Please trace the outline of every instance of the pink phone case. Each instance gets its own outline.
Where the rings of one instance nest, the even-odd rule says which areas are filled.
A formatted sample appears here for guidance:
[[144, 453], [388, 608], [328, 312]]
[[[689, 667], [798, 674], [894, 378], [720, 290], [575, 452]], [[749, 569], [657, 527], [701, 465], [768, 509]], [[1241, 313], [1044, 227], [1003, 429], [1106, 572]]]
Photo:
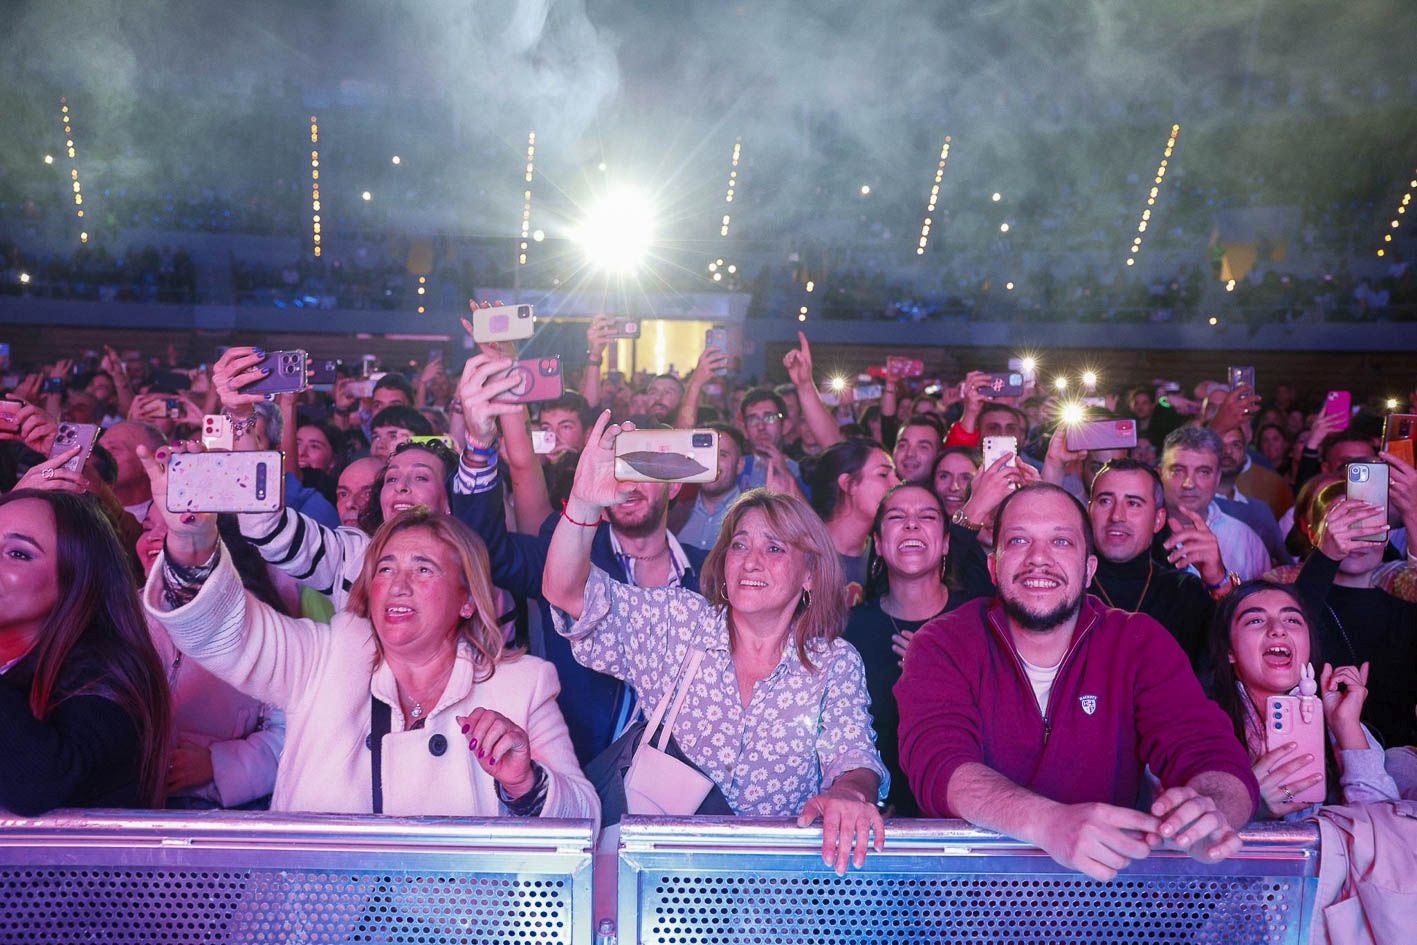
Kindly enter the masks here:
[[[1283, 761], [1310, 754], [1314, 761], [1289, 777], [1288, 784], [1316, 774], [1324, 775], [1324, 742], [1323, 701], [1317, 696], [1310, 697], [1313, 701], [1313, 710], [1309, 721], [1305, 722], [1300, 709], [1301, 696], [1271, 696], [1266, 701], [1263, 720], [1265, 726], [1267, 750], [1273, 750], [1292, 742], [1298, 745]], [[1326, 799], [1326, 781], [1322, 778], [1318, 783], [1294, 794], [1295, 799], [1307, 803], [1321, 803]]]
[[1339, 421], [1334, 431], [1347, 430], [1352, 415], [1351, 406], [1351, 394], [1347, 391], [1335, 391], [1327, 392], [1323, 408], [1323, 413], [1337, 417]]

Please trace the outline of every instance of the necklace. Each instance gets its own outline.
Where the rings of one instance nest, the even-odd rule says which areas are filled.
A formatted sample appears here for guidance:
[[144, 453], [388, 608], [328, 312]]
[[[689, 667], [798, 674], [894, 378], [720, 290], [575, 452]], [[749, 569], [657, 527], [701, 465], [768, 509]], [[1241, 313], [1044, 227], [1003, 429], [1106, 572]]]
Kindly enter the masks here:
[[[885, 607], [885, 600], [892, 600], [888, 597], [881, 599], [880, 608], [882, 613], [886, 615], [892, 626], [895, 633], [900, 634], [904, 632], [902, 628], [895, 618]], [[945, 604], [933, 614], [920, 621], [908, 621], [917, 623], [921, 626], [943, 613], [948, 606], [948, 597]]]
[[653, 561], [669, 553], [669, 546], [666, 538], [666, 544], [659, 550], [652, 554], [642, 555], [636, 555], [629, 552], [622, 552], [628, 557], [638, 561]]
[[1326, 604], [1326, 608], [1328, 613], [1332, 618], [1353, 660], [1353, 665], [1358, 665], [1359, 662], [1355, 647], [1346, 629], [1331, 604]]
[[[1139, 613], [1146, 598], [1154, 573], [1154, 564], [1148, 560], [1148, 568], [1147, 577], [1140, 595], [1134, 608], [1129, 608], [1130, 612]], [[1095, 578], [1094, 583], [1100, 594], [1109, 607], [1121, 609], [1115, 604], [1100, 580]]]
[[[437, 700], [446, 688], [452, 674], [454, 666], [450, 665], [446, 674], [432, 691], [434, 695], [426, 695], [420, 699], [412, 699], [410, 694], [411, 704], [408, 714], [410, 718], [416, 722], [420, 721], [432, 707], [436, 707]], [[423, 703], [426, 698], [433, 704], [429, 709], [425, 709]], [[404, 692], [403, 687], [399, 684], [399, 691]]]

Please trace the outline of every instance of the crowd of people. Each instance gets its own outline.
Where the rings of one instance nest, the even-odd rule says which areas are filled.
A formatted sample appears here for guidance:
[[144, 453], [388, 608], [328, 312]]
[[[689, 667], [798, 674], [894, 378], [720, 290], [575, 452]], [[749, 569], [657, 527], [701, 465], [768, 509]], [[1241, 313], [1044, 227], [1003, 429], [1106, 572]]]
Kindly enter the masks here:
[[[1090, 415], [1135, 432], [1135, 444], [1087, 451], [1068, 446], [1077, 417], [1033, 385], [1003, 397], [981, 369], [928, 390], [890, 366], [876, 400], [823, 396], [806, 336], [783, 358], [786, 384], [751, 385], [731, 376], [731, 352], [707, 346], [690, 374], [629, 377], [602, 368], [614, 325], [598, 317], [559, 397], [529, 404], [512, 397], [514, 344], [485, 342], [459, 369], [436, 358], [405, 373], [337, 377], [290, 394], [252, 392], [273, 370], [265, 350], [233, 346], [199, 367], [112, 348], [89, 360], [34, 366], [0, 401], [0, 741], [0, 808], [28, 815], [63, 806], [182, 807], [599, 819], [607, 827], [649, 802], [633, 771], [663, 717], [670, 757], [704, 789], [657, 803], [669, 811], [784, 817], [821, 825], [824, 861], [841, 873], [886, 841], [892, 817], [959, 817], [1035, 844], [1061, 863], [1104, 881], [1166, 843], [1210, 864], [1234, 854], [1249, 820], [1310, 817], [1324, 806], [1417, 797], [1417, 578], [1417, 481], [1409, 440], [1385, 438], [1381, 414], [1325, 410], [1315, 391], [1167, 381], [1106, 396]], [[271, 455], [274, 505], [170, 503], [169, 481], [200, 453], [226, 450]], [[712, 432], [717, 461], [706, 477], [623, 479], [615, 444], [631, 430]], [[1268, 705], [1291, 694], [1327, 722], [1323, 759], [1267, 736]], [[1388, 477], [1385, 506], [1348, 496], [1352, 469]], [[197, 482], [214, 495], [241, 491], [241, 480]], [[88, 423], [102, 430], [89, 452], [80, 441]]]

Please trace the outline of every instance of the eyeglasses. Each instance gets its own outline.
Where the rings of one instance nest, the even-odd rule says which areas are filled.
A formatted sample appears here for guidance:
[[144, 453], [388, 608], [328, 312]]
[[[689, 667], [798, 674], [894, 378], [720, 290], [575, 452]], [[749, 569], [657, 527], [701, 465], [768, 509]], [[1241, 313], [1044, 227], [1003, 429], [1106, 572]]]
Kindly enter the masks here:
[[780, 423], [783, 419], [781, 415], [776, 413], [768, 413], [766, 414], [760, 414], [748, 415], [744, 417], [744, 422], [745, 426], [770, 426]]

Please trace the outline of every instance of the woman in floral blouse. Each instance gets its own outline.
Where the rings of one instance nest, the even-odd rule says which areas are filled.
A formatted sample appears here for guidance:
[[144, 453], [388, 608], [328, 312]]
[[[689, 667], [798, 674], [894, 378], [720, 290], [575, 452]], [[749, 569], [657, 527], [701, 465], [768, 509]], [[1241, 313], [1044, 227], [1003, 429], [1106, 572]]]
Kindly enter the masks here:
[[674, 678], [690, 647], [706, 652], [673, 732], [684, 754], [717, 784], [737, 814], [770, 817], [796, 816], [801, 827], [823, 820], [823, 860], [842, 874], [851, 859], [860, 868], [869, 846], [883, 847], [883, 821], [874, 803], [885, 796], [887, 774], [875, 748], [862, 663], [856, 651], [839, 638], [846, 616], [842, 570], [825, 526], [801, 500], [760, 489], [745, 494], [732, 508], [704, 565], [700, 583], [707, 596], [675, 588], [637, 588], [618, 583], [589, 564], [591, 542], [604, 508], [619, 501], [620, 485], [614, 477], [614, 440], [629, 424], [608, 425], [607, 411], [591, 431], [577, 468], [571, 494], [549, 547], [542, 590], [553, 607], [557, 630], [569, 639], [578, 662], [627, 681], [651, 707]]

